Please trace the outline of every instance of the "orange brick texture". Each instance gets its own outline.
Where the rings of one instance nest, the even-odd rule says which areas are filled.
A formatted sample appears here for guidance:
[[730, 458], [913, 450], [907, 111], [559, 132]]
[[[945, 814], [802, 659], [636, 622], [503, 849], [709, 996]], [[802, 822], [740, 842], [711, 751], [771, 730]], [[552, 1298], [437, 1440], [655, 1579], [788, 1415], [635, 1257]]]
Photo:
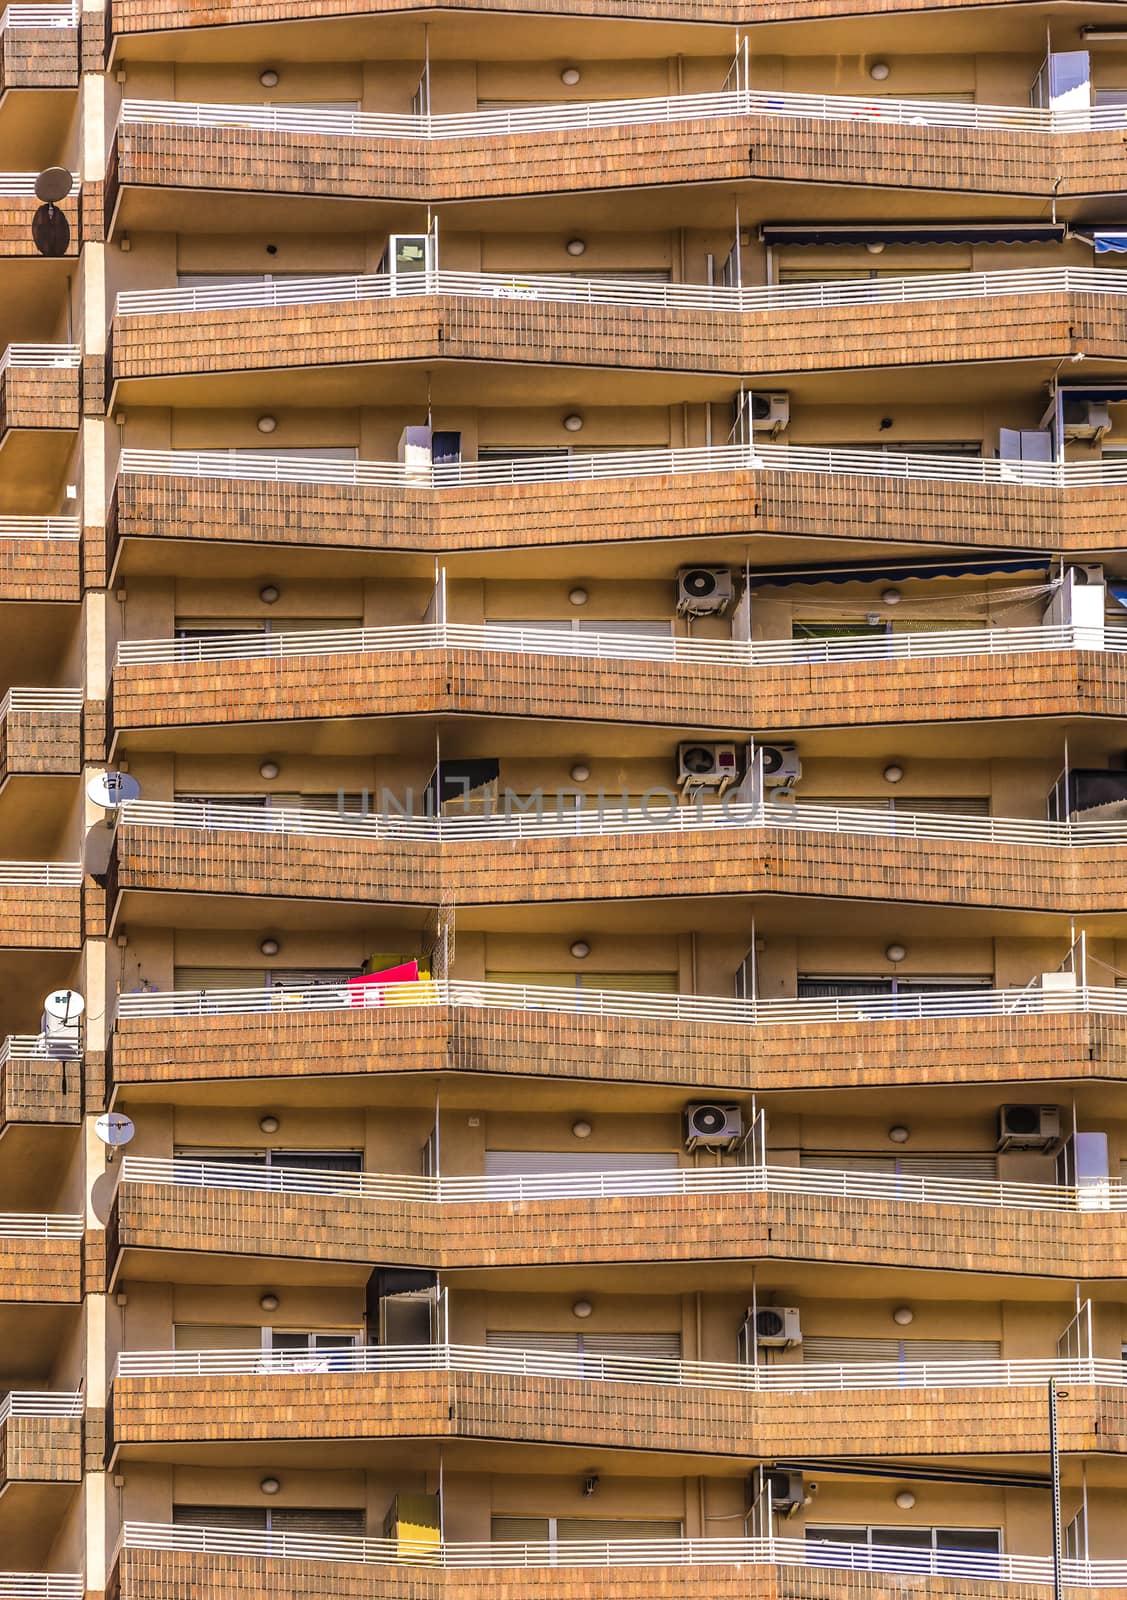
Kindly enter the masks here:
[[0, 1494], [9, 1483], [20, 1481], [46, 1483], [78, 1482], [81, 1478], [83, 1463], [82, 1418], [44, 1417], [13, 1417], [0, 1426]]
[[38, 710], [13, 710], [0, 720], [0, 783], [12, 776], [24, 774], [77, 774], [82, 764], [81, 713]]
[[[119, 1378], [114, 1385], [114, 1442], [121, 1447], [208, 1442], [280, 1442], [311, 1437], [340, 1440], [463, 1439], [665, 1452], [672, 1440], [686, 1453], [767, 1459], [790, 1455], [899, 1455], [956, 1456], [967, 1452], [1008, 1454], [1048, 1447], [1044, 1386], [953, 1389], [751, 1394], [730, 1390], [491, 1373], [414, 1372]], [[1095, 1423], [1121, 1410], [1115, 1390], [1072, 1386], [1057, 1418], [1061, 1448], [1067, 1451], [1115, 1449]]]
[[431, 1203], [372, 1198], [294, 1195], [123, 1182], [118, 1188], [110, 1231], [120, 1249], [209, 1252], [232, 1256], [432, 1267], [438, 1270], [736, 1261], [813, 1262], [1053, 1278], [1116, 1277], [1127, 1245], [1127, 1215], [1055, 1213], [851, 1197], [777, 1193], [698, 1193], [647, 1196], [579, 1197], [491, 1203]]
[[[33, 242], [31, 228], [33, 215], [39, 204], [34, 196], [0, 198], [0, 258], [26, 257], [38, 259], [38, 253]], [[73, 196], [61, 203], [60, 207], [71, 227], [71, 242], [67, 252], [68, 257], [77, 255], [79, 234], [77, 197]], [[7, 33], [0, 34], [0, 61], [4, 57], [3, 42]]]
[[257, 308], [115, 317], [113, 339], [115, 380], [341, 365], [342, 361], [483, 360], [739, 374], [754, 370], [763, 380], [802, 372], [1060, 356], [1077, 348], [1121, 360], [1127, 347], [1127, 328], [1119, 299], [1089, 294], [1056, 293], [971, 300], [743, 313], [498, 300], [455, 296]]
[[[1025, 1600], [1050, 1600], [1051, 1591], [1044, 1585], [842, 1572], [829, 1570], [729, 1564], [657, 1567], [558, 1567], [534, 1569], [436, 1569], [432, 1567], [366, 1566], [338, 1562], [163, 1551], [121, 1550], [107, 1594], [108, 1600], [161, 1600], [208, 1595], [213, 1600], [322, 1600], [329, 1594], [344, 1600], [526, 1600], [533, 1592], [539, 1600], [702, 1600], [872, 1600]], [[1122, 1591], [1084, 1590], [1094, 1600], [1122, 1600]]]
[[916, 546], [953, 544], [1079, 553], [1114, 550], [1127, 514], [1127, 486], [1058, 490], [1021, 485], [889, 480], [850, 475], [771, 471], [732, 471], [577, 482], [484, 485], [448, 490], [361, 488], [324, 484], [274, 484], [130, 474], [119, 479], [107, 529], [111, 545], [128, 538], [442, 552], [596, 545], [608, 542], [671, 540], [765, 533], [855, 539], [860, 531]]
[[0, 949], [77, 949], [82, 942], [82, 889], [78, 886], [31, 884], [0, 884]]
[[80, 541], [22, 536], [17, 538], [0, 538], [0, 602], [75, 602], [81, 598]]
[[0, 439], [9, 429], [76, 430], [80, 420], [80, 382], [78, 369], [26, 367], [9, 367], [0, 377]]
[[10, 89], [31, 88], [37, 89], [76, 88], [78, 81], [78, 30], [50, 28], [33, 28], [6, 29], [0, 36], [0, 95]]
[[119, 1019], [113, 1041], [113, 1080], [124, 1090], [131, 1084], [253, 1080], [288, 1077], [436, 1072], [482, 1073], [558, 1081], [660, 1084], [738, 1091], [838, 1087], [906, 1087], [925, 1081], [934, 1084], [986, 1083], [1021, 1086], [1062, 1081], [1122, 1081], [1127, 1060], [1127, 1017], [1087, 1015], [896, 1019], [760, 1027], [443, 1006], [397, 1007], [285, 1014]]
[[0, 1065], [0, 1130], [14, 1122], [50, 1125], [76, 1125], [81, 1121], [83, 1068], [81, 1062], [11, 1058]]
[[56, 1239], [0, 1239], [0, 1303], [42, 1303], [47, 1304], [78, 1303], [82, 1290], [82, 1246], [80, 1240]]
[[394, 905], [440, 904], [452, 894], [460, 906], [601, 902], [678, 896], [787, 894], [877, 902], [910, 900], [918, 903], [1020, 909], [1036, 904], [1043, 910], [1079, 914], [1120, 909], [1127, 894], [1127, 851], [806, 832], [789, 829], [735, 829], [555, 838], [473, 839], [439, 844], [148, 826], [124, 822], [117, 831], [108, 897], [115, 891], [175, 891]]
[[127, 665], [114, 670], [114, 723], [119, 734], [133, 729], [323, 718], [450, 714], [536, 717], [731, 729], [737, 733], [770, 725], [774, 730], [1038, 716], [1127, 716], [1127, 658], [1095, 652], [1047, 652], [1011, 657], [970, 654], [949, 658], [748, 668], [691, 663], [601, 660], [492, 650], [439, 649], [330, 654], [302, 659], [181, 662]]

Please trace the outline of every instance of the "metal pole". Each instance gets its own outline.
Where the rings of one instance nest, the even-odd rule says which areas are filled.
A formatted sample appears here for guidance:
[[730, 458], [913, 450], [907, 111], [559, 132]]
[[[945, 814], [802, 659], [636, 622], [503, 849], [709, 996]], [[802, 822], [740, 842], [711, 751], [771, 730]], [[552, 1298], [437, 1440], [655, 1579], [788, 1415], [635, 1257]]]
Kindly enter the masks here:
[[1051, 1493], [1052, 1497], [1053, 1589], [1054, 1600], [1063, 1600], [1062, 1563], [1062, 1541], [1059, 1449], [1057, 1419], [1057, 1399], [1056, 1378], [1051, 1378], [1048, 1387], [1049, 1409]]

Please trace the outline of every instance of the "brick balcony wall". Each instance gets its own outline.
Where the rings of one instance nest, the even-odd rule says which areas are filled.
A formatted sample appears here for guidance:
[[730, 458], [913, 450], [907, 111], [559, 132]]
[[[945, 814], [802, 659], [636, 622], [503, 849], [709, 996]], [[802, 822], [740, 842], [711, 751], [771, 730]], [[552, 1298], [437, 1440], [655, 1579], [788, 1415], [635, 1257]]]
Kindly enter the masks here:
[[57, 1304], [79, 1302], [82, 1290], [82, 1241], [69, 1239], [0, 1239], [0, 1302]]
[[583, 658], [491, 650], [437, 649], [328, 654], [318, 657], [125, 665], [114, 670], [114, 723], [118, 733], [144, 728], [280, 721], [303, 718], [462, 714], [730, 728], [742, 734], [747, 727], [808, 728], [1044, 716], [1127, 716], [1127, 658], [1094, 652], [1057, 651], [1007, 657], [986, 655], [752, 668]]
[[83, 1469], [82, 1418], [32, 1417], [11, 1417], [0, 1426], [0, 1493], [8, 1485], [16, 1482], [63, 1483], [80, 1481]]
[[76, 602], [81, 598], [80, 541], [22, 536], [17, 538], [0, 538], [0, 602]]
[[43, 710], [14, 710], [0, 720], [0, 784], [11, 776], [41, 774], [78, 774], [82, 765], [82, 717], [80, 712], [55, 712]]
[[[118, 1378], [114, 1385], [115, 1444], [142, 1447], [175, 1443], [314, 1440], [459, 1439], [666, 1452], [672, 1440], [684, 1452], [731, 1457], [910, 1455], [1015, 1454], [1049, 1446], [1044, 1385], [933, 1390], [906, 1388], [838, 1392], [750, 1394], [732, 1390], [562, 1379], [513, 1374], [403, 1371], [365, 1374], [222, 1375]], [[1115, 1390], [1072, 1385], [1060, 1406], [1058, 1437], [1065, 1452], [1115, 1449], [1122, 1403]], [[1113, 1422], [1112, 1440], [1096, 1423]]]
[[[40, 259], [32, 238], [32, 218], [40, 202], [34, 197], [0, 197], [0, 258], [25, 258]], [[71, 241], [66, 254], [70, 257], [77, 257], [79, 237], [78, 206], [77, 196], [73, 195], [59, 205], [71, 228]], [[6, 29], [0, 36], [0, 63], [6, 54], [3, 42], [8, 34]]]
[[0, 94], [12, 89], [61, 89], [77, 87], [79, 72], [78, 30], [51, 28], [21, 28], [0, 32]]
[[67, 1061], [12, 1058], [0, 1065], [0, 1129], [13, 1123], [76, 1126], [81, 1122], [82, 1108], [83, 1066], [81, 1061]]
[[355, 362], [474, 360], [738, 374], [755, 371], [759, 381], [792, 373], [1056, 357], [1076, 349], [1121, 360], [1127, 350], [1127, 322], [1117, 298], [1061, 292], [984, 299], [798, 309], [750, 313], [451, 296], [131, 315], [114, 319], [113, 360], [116, 380], [329, 366]]
[[[525, 1600], [533, 1592], [544, 1600], [699, 1600], [702, 1595], [718, 1600], [914, 1600], [1051, 1600], [1049, 1586], [888, 1574], [849, 1573], [818, 1568], [750, 1567], [731, 1564], [603, 1569], [588, 1567], [440, 1570], [408, 1566], [368, 1567], [337, 1562], [162, 1551], [123, 1550], [119, 1554], [108, 1593], [109, 1600], [167, 1600], [170, 1595], [208, 1595], [220, 1600], [244, 1600], [247, 1595], [270, 1596], [272, 1600], [320, 1600], [330, 1594], [344, 1600]], [[1091, 1591], [1092, 1600], [1122, 1600], [1122, 1591]]]
[[1035, 903], [1045, 911], [1080, 914], [1119, 910], [1127, 893], [1127, 852], [844, 833], [818, 833], [787, 829], [699, 830], [511, 840], [473, 838], [438, 845], [419, 841], [357, 839], [152, 826], [126, 822], [117, 831], [109, 885], [109, 903], [115, 891], [163, 891], [397, 905], [439, 904], [451, 894], [460, 906], [607, 902], [681, 896], [782, 894], [879, 902], [902, 901], [967, 907], [1024, 909]]
[[1072, 1214], [787, 1193], [634, 1195], [462, 1204], [293, 1195], [122, 1182], [118, 1188], [110, 1231], [121, 1249], [212, 1252], [233, 1256], [418, 1266], [439, 1269], [735, 1261], [812, 1262], [1066, 1279], [1117, 1276], [1127, 1242], [1127, 1213]]
[[260, 483], [129, 474], [118, 481], [108, 529], [110, 544], [129, 538], [341, 548], [446, 552], [605, 544], [610, 529], [620, 543], [770, 533], [853, 539], [861, 532], [918, 546], [953, 544], [1073, 553], [1114, 549], [1127, 514], [1127, 485], [1061, 491], [1016, 484], [979, 484], [772, 471], [733, 471], [573, 482], [485, 485], [449, 490], [358, 488], [337, 485]]
[[82, 935], [82, 889], [78, 886], [31, 884], [0, 884], [0, 949], [79, 949]]
[[888, 1019], [747, 1027], [669, 1020], [494, 1009], [392, 1006], [384, 1008], [281, 1014], [119, 1019], [113, 1041], [113, 1080], [124, 1091], [132, 1084], [252, 1080], [312, 1076], [456, 1072], [573, 1081], [701, 1086], [710, 1092], [833, 1087], [905, 1087], [920, 1084], [1015, 1084], [1014, 1096], [1032, 1084], [1123, 1080], [1127, 1058], [1127, 1017], [1087, 1015]]
[[80, 379], [78, 368], [9, 367], [0, 377], [0, 437], [10, 429], [76, 430], [80, 421]]

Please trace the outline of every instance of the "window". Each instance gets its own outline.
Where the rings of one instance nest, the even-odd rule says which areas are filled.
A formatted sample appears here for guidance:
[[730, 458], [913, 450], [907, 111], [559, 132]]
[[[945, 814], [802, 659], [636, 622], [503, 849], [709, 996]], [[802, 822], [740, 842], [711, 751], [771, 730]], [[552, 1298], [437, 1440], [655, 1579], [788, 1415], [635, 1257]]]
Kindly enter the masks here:
[[173, 1525], [238, 1530], [254, 1530], [330, 1536], [347, 1535], [363, 1536], [365, 1529], [365, 1515], [362, 1509], [319, 1509], [225, 1506], [173, 1505]]
[[1001, 1530], [984, 1528], [898, 1527], [808, 1524], [805, 1535], [807, 1543], [827, 1542], [867, 1546], [874, 1548], [893, 1546], [980, 1554], [998, 1554], [1001, 1550]]
[[677, 993], [677, 974], [660, 972], [626, 973], [590, 972], [578, 973], [574, 971], [513, 972], [500, 970], [487, 970], [486, 981], [509, 984], [580, 989]]
[[584, 1354], [640, 1360], [679, 1360], [681, 1356], [681, 1335], [677, 1333], [586, 1334], [575, 1332], [529, 1332], [498, 1330], [486, 1330], [486, 1347], [543, 1352], [553, 1354]]
[[642, 1541], [664, 1539], [679, 1539], [682, 1535], [681, 1521], [663, 1520], [623, 1520], [512, 1516], [493, 1516], [491, 1534], [493, 1542], [521, 1542], [554, 1544], [574, 1542], [617, 1541]]
[[801, 999], [842, 998], [854, 997], [938, 995], [944, 993], [957, 993], [968, 989], [989, 988], [993, 980], [991, 976], [964, 976], [956, 975], [899, 977], [895, 976], [838, 976], [799, 974], [797, 982], [797, 997]]
[[900, 1365], [934, 1361], [994, 1361], [1002, 1359], [1000, 1341], [892, 1339], [878, 1337], [864, 1338], [839, 1338], [831, 1336], [803, 1335], [802, 1356], [804, 1363], [844, 1365], [890, 1362]]
[[503, 630], [545, 631], [560, 632], [623, 634], [635, 637], [669, 637], [674, 629], [672, 619], [581, 619], [574, 617], [548, 619], [528, 619], [486, 618], [486, 626]]
[[351, 969], [327, 968], [322, 969], [218, 968], [187, 966], [174, 968], [173, 986], [175, 990], [194, 991], [212, 989], [222, 990], [252, 988], [305, 988], [320, 985], [339, 985], [360, 974], [360, 962]]
[[[878, 813], [885, 812], [895, 814], [942, 814], [964, 816], [987, 816], [991, 813], [989, 797], [977, 796], [870, 796], [852, 797], [816, 795], [798, 803], [819, 806], [834, 807]], [[979, 980], [971, 980], [971, 986]]]
[[176, 1147], [175, 1154], [178, 1158], [203, 1161], [209, 1165], [226, 1166], [256, 1166], [313, 1172], [358, 1173], [363, 1170], [363, 1153], [358, 1150], [239, 1150], [224, 1148]]
[[997, 1176], [997, 1157], [993, 1154], [970, 1154], [937, 1152], [889, 1155], [878, 1153], [831, 1150], [833, 1151], [800, 1151], [800, 1167], [825, 1170], [868, 1172], [898, 1176], [939, 1177], [975, 1183], [994, 1181]]

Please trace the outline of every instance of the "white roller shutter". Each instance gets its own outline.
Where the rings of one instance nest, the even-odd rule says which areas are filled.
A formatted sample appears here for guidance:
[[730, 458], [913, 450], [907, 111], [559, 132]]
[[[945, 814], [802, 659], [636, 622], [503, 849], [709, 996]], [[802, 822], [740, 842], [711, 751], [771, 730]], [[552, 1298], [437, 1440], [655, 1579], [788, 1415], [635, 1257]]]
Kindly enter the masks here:
[[561, 1174], [606, 1171], [639, 1171], [676, 1169], [680, 1164], [676, 1152], [605, 1152], [584, 1150], [548, 1151], [487, 1149], [485, 1153], [485, 1172], [487, 1176], [509, 1176], [529, 1174]]
[[526, 1332], [502, 1330], [486, 1330], [486, 1347], [519, 1350], [529, 1350], [553, 1354], [589, 1354], [618, 1357], [642, 1361], [655, 1360], [678, 1361], [681, 1357], [681, 1337], [679, 1333], [651, 1333], [587, 1334], [564, 1332]]
[[972, 1182], [993, 1181], [997, 1175], [997, 1157], [993, 1154], [925, 1154], [893, 1156], [866, 1152], [801, 1152], [800, 1166], [809, 1168], [947, 1178]]
[[943, 1340], [902, 1340], [883, 1338], [840, 1338], [829, 1336], [805, 1336], [802, 1347], [803, 1361], [809, 1363], [846, 1364], [995, 1361], [1001, 1359], [1001, 1346], [999, 1341]]

